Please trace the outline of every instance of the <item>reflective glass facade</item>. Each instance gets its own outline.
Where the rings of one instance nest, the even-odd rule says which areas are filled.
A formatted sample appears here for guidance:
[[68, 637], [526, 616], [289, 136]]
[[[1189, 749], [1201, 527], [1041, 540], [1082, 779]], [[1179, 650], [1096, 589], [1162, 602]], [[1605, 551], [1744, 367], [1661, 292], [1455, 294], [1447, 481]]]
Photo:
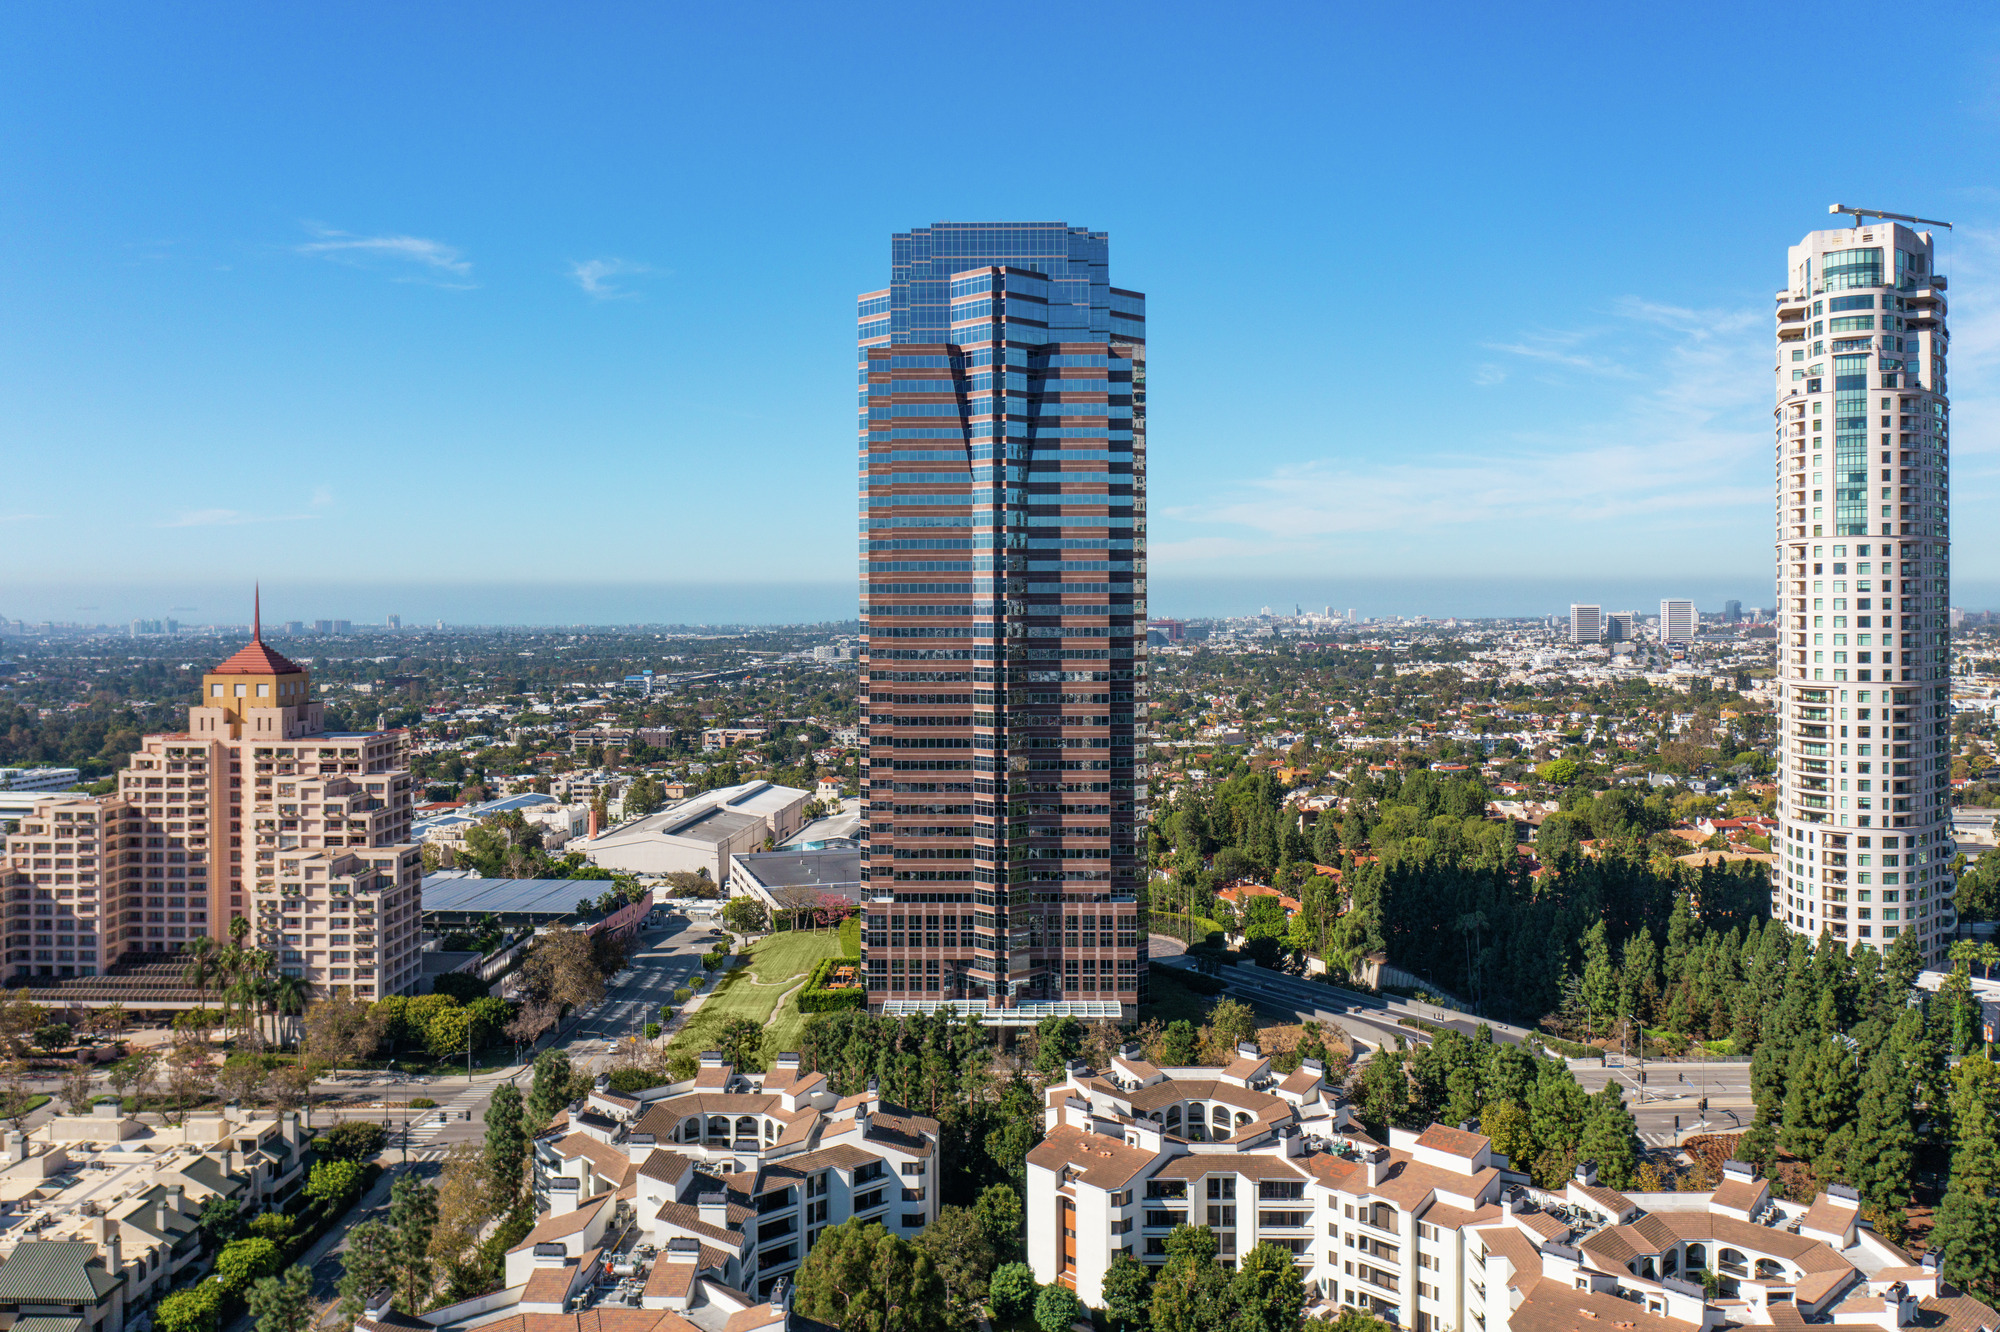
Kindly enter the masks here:
[[1776, 441], [1779, 742], [1773, 914], [1798, 932], [1885, 951], [1911, 942], [1926, 965], [1943, 960], [1954, 923], [1949, 806], [1949, 527], [1946, 279], [1934, 270], [1931, 236], [1895, 224], [1815, 232], [1790, 251], [1790, 285], [1778, 295]]
[[1131, 1016], [1145, 989], [1142, 832], [1148, 813], [1145, 777], [1145, 297], [1109, 285], [1108, 236], [1059, 223], [938, 224], [892, 237], [890, 285], [857, 300], [858, 466], [866, 816], [863, 970], [876, 1011], [982, 1010], [989, 1020], [1025, 1022], [1058, 1013], [1087, 1018]]

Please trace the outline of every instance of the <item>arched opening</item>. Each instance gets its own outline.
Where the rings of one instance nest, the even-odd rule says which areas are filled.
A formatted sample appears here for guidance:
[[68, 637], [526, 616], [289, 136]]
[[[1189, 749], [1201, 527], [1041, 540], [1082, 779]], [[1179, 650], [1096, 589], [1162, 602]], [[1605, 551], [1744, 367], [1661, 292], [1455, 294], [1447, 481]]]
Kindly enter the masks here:
[[1723, 1247], [1718, 1254], [1718, 1271], [1733, 1276], [1743, 1277], [1748, 1275], [1747, 1259], [1741, 1251], [1730, 1247]]
[[1211, 1138], [1216, 1141], [1224, 1141], [1230, 1137], [1230, 1114], [1226, 1107], [1218, 1105], [1210, 1109]]
[[1181, 1130], [1182, 1114], [1181, 1107], [1177, 1104], [1168, 1107], [1166, 1111], [1165, 1126], [1167, 1131], [1178, 1134]]
[[1778, 1261], [1768, 1258], [1761, 1258], [1755, 1261], [1755, 1274], [1757, 1279], [1767, 1281], [1782, 1281], [1786, 1279], [1783, 1267]]
[[1705, 1269], [1707, 1264], [1707, 1257], [1704, 1244], [1696, 1243], [1691, 1243], [1686, 1246], [1686, 1265], [1689, 1271], [1697, 1271]]
[[693, 1142], [698, 1141], [701, 1135], [701, 1121], [697, 1116], [682, 1120], [677, 1135], [678, 1140], [684, 1142]]
[[1252, 1122], [1252, 1116], [1246, 1112], [1237, 1111], [1234, 1118], [1235, 1127], [1240, 1128]]
[[1639, 1264], [1637, 1274], [1643, 1278], [1651, 1280], [1657, 1279], [1654, 1260], [1648, 1257]]
[[728, 1139], [730, 1130], [730, 1122], [728, 1118], [723, 1116], [711, 1116], [707, 1121], [705, 1136], [711, 1140], [726, 1143]]
[[1679, 1256], [1676, 1250], [1670, 1249], [1662, 1255], [1662, 1273], [1667, 1276], [1673, 1276], [1679, 1271]]
[[754, 1142], [758, 1135], [757, 1119], [752, 1116], [742, 1116], [737, 1118], [735, 1125], [736, 1136], [740, 1139], [747, 1138]]

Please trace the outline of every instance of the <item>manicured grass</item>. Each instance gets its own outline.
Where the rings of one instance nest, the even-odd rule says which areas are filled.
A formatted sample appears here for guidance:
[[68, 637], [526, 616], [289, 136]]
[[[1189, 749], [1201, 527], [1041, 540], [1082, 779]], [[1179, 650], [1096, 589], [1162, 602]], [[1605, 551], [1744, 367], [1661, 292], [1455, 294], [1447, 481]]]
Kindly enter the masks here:
[[842, 955], [839, 937], [833, 932], [804, 932], [772, 934], [750, 947], [741, 963], [725, 976], [694, 1016], [676, 1034], [669, 1048], [695, 1052], [708, 1047], [723, 1024], [734, 1018], [745, 1017], [767, 1027], [766, 1055], [787, 1047], [771, 1044], [773, 1038], [794, 1039], [804, 1022], [793, 1003], [774, 1015], [779, 997], [802, 982], [819, 959]]

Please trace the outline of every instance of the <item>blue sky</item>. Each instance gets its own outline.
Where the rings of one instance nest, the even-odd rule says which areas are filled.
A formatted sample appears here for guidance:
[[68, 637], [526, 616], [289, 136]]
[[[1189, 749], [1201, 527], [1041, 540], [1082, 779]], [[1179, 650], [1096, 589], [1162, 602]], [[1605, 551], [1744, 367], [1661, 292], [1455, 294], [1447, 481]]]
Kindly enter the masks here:
[[853, 562], [852, 295], [885, 282], [888, 233], [939, 219], [1060, 219], [1113, 234], [1113, 281], [1149, 293], [1154, 607], [1227, 585], [1260, 602], [1400, 585], [1461, 590], [1408, 609], [1469, 612], [1529, 585], [1618, 600], [1599, 587], [1703, 585], [1769, 603], [1769, 304], [1792, 244], [1838, 200], [1957, 221], [1941, 257], [1953, 283], [1956, 575], [1965, 590], [2000, 579], [1994, 373], [2000, 362], [1997, 21], [1986, 7], [1948, 4], [1906, 20], [1874, 6], [1171, 6], [956, 6], [34, 5], [0, 11], [0, 435], [6, 459], [0, 615], [209, 611], [238, 570], [272, 588], [341, 588], [287, 614], [454, 616], [467, 588], [559, 605], [558, 588], [592, 585], [595, 619], [650, 618], [674, 585], [823, 585], [828, 606], [850, 607]]

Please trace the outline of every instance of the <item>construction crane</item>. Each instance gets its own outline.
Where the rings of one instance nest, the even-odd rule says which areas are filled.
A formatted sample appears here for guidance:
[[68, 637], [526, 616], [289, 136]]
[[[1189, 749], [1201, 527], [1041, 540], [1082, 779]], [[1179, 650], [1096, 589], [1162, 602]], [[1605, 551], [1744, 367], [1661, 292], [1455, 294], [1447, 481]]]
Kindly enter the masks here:
[[1851, 207], [1836, 203], [1829, 206], [1829, 213], [1836, 215], [1851, 215], [1857, 228], [1863, 225], [1863, 219], [1871, 216], [1879, 219], [1952, 229], [1952, 223], [1919, 218], [1912, 216]]

